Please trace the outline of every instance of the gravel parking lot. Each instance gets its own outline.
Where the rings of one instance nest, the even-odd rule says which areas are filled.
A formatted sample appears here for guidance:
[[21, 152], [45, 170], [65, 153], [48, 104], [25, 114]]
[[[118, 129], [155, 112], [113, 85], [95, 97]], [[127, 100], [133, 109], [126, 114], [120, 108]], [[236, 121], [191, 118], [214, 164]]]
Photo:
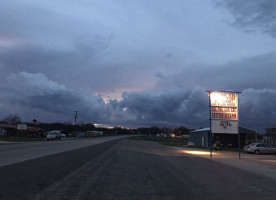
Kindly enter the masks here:
[[180, 152], [184, 154], [195, 156], [198, 156], [203, 158], [210, 159], [216, 162], [222, 163], [231, 166], [248, 171], [276, 179], [276, 155], [274, 154], [258, 155], [241, 152], [241, 156], [240, 160], [239, 157], [238, 152], [224, 151], [223, 150], [219, 151], [213, 151], [212, 154], [212, 158], [210, 158], [210, 152], [211, 151], [194, 148], [182, 147], [170, 147], [176, 149]]

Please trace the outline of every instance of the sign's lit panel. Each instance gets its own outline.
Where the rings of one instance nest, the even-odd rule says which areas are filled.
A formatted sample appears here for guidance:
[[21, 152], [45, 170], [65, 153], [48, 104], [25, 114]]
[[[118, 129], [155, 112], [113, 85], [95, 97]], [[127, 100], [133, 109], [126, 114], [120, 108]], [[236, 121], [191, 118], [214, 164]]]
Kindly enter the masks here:
[[238, 107], [238, 94], [236, 93], [218, 92], [211, 92], [210, 94], [211, 102], [211, 106], [228, 107]]
[[215, 133], [236, 134], [238, 134], [238, 93], [228, 92], [210, 92], [211, 112], [211, 118], [212, 132]]
[[217, 120], [212, 120], [212, 133], [216, 133], [233, 134], [238, 134], [238, 121], [233, 121]]
[[233, 108], [217, 107], [211, 107], [211, 119], [215, 119], [228, 120], [238, 120], [238, 110], [237, 108]]

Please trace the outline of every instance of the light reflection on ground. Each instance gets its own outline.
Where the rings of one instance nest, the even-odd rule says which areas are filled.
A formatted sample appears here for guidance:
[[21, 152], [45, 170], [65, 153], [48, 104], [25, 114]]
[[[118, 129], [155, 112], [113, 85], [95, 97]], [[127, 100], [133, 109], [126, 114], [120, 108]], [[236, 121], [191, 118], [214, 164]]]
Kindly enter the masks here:
[[[204, 151], [190, 150], [185, 150], [181, 152], [186, 153], [194, 155], [210, 155], [210, 152]], [[213, 155], [216, 155], [216, 153], [212, 152]]]

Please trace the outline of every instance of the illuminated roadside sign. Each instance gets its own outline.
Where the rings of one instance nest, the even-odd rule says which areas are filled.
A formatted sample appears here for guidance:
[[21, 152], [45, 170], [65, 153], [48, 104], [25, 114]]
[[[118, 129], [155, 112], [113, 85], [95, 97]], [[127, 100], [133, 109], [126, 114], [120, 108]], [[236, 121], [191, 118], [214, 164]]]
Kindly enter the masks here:
[[209, 91], [210, 99], [211, 125], [212, 129], [212, 133], [217, 133], [234, 134], [238, 134], [238, 93], [232, 92], [215, 92], [211, 91], [210, 93]]

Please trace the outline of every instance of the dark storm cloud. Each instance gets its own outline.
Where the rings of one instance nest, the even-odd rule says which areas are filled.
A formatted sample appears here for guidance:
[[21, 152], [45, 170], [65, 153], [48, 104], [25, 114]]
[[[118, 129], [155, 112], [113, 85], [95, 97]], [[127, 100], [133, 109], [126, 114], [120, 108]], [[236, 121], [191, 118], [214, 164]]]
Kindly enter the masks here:
[[95, 123], [107, 123], [113, 125], [132, 126], [132, 127], [157, 125], [163, 127], [174, 127], [182, 125], [188, 126], [206, 125], [208, 113], [208, 108], [206, 94], [202, 89], [198, 88], [191, 90], [181, 90], [158, 92], [138, 92], [124, 93], [122, 101], [113, 100], [105, 104], [101, 97], [90, 94], [85, 91], [70, 90], [64, 86], [50, 80], [44, 74], [35, 74], [24, 72], [16, 74], [12, 74], [1, 81], [1, 93], [0, 98], [1, 102], [0, 106], [2, 111], [1, 115], [2, 119], [6, 115], [13, 113], [17, 113], [21, 116], [23, 120], [29, 121], [34, 118], [40, 121], [72, 121], [74, 109], [79, 111], [80, 120], [87, 122], [92, 121]]
[[[112, 100], [105, 104], [101, 96], [96, 96], [88, 91], [78, 91], [67, 88], [50, 80], [44, 74], [34, 74], [22, 72], [17, 74], [13, 74], [1, 80], [0, 95], [0, 106], [2, 118], [10, 114], [18, 113], [21, 118], [25, 121], [30, 121], [34, 118], [40, 121], [60, 122], [73, 122], [73, 110], [79, 110], [79, 120], [85, 122], [90, 122], [118, 126], [137, 127], [148, 126], [171, 127], [186, 126], [190, 128], [208, 127], [209, 123], [208, 96], [204, 88], [198, 87], [190, 89], [173, 89], [160, 92], [153, 91], [124, 93], [122, 101]], [[276, 89], [246, 89], [241, 91], [240, 100], [240, 125], [251, 128], [263, 133], [264, 128], [274, 123], [276, 116], [275, 106], [276, 104]]]
[[164, 77], [159, 81], [158, 87], [163, 88], [173, 88], [178, 87], [183, 88], [188, 87], [199, 86], [204, 88], [208, 90], [232, 90], [241, 91], [249, 88], [262, 89], [275, 89], [276, 85], [274, 79], [274, 74], [276, 74], [276, 70], [275, 66], [276, 60], [276, 52], [266, 54], [248, 58], [246, 58], [219, 65], [214, 66], [210, 66], [198, 65], [188, 66], [181, 71], [176, 74]]
[[266, 132], [265, 131], [265, 128], [275, 125], [276, 113], [275, 104], [276, 106], [276, 89], [265, 89], [261, 90], [259, 89], [246, 89], [248, 90], [244, 90], [240, 96], [240, 121], [241, 125], [242, 125], [253, 128], [262, 133]]
[[[193, 88], [195, 89], [185, 90], [183, 89], [160, 92], [137, 92], [125, 93], [121, 102], [116, 101], [111, 104], [119, 110], [121, 115], [132, 116], [132, 120], [123, 119], [119, 121], [123, 124], [130, 124], [133, 126], [138, 126], [141, 124], [150, 126], [155, 125], [162, 127], [169, 127], [186, 126], [190, 128], [209, 127], [209, 123], [208, 96], [206, 92], [203, 88]], [[276, 115], [276, 111], [275, 107], [276, 103], [276, 89], [246, 89], [241, 91], [240, 98], [240, 124], [241, 126], [253, 129], [261, 133], [265, 133], [265, 128], [275, 124]], [[125, 111], [122, 112], [123, 108]]]
[[218, 5], [222, 5], [229, 9], [232, 14], [233, 14], [235, 19], [234, 24], [239, 27], [245, 30], [246, 31], [255, 31], [259, 30], [265, 33], [267, 33], [274, 37], [276, 37], [276, 1], [272, 0], [225, 0], [221, 1], [217, 1]]
[[[161, 127], [171, 127], [186, 126], [190, 128], [209, 127], [209, 123], [208, 96], [206, 92], [203, 88], [197, 87], [199, 88], [188, 89], [177, 89], [169, 91], [157, 92], [138, 92], [124, 93], [122, 101], [110, 101], [109, 106], [112, 107], [113, 123], [116, 122], [122, 125], [128, 125], [134, 127], [155, 125]], [[276, 104], [276, 89], [246, 89], [241, 91], [240, 98], [240, 125], [249, 128], [253, 129], [261, 133], [265, 133], [265, 128], [275, 124], [276, 112], [275, 106]]]
[[65, 64], [66, 58], [72, 58], [73, 53], [64, 51], [61, 52], [57, 50], [52, 50], [39, 46], [29, 45], [25, 45], [15, 48], [17, 49], [10, 48], [6, 48], [1, 50], [0, 56], [0, 60], [2, 68], [5, 68], [5, 71], [10, 72], [15, 72], [27, 70], [31, 72], [40, 72], [44, 73], [48, 71], [52, 71], [52, 68], [56, 68], [57, 66]]
[[22, 71], [26, 71], [32, 73], [41, 73], [45, 75], [56, 82], [64, 84], [70, 88], [74, 88], [84, 84], [88, 88], [91, 83], [98, 83], [97, 86], [101, 86], [105, 89], [105, 85], [109, 84], [108, 78], [114, 74], [109, 73], [114, 66], [103, 61], [101, 61], [102, 55], [109, 46], [112, 39], [112, 36], [94, 35], [82, 35], [76, 38], [72, 41], [72, 47], [67, 49], [51, 48], [47, 46], [28, 44], [24, 44], [17, 46], [8, 48], [0, 47], [0, 70], [1, 72], [0, 77], [4, 78], [8, 73], [17, 73]]
[[72, 41], [72, 47], [65, 50], [52, 47], [52, 48], [45, 46], [29, 44], [24, 44], [14, 47], [6, 48], [0, 47], [0, 63], [3, 69], [5, 67], [5, 71], [16, 72], [20, 71], [41, 72], [48, 75], [61, 74], [62, 71], [66, 72], [78, 69], [79, 68], [89, 68], [92, 62], [97, 61], [97, 56], [104, 51], [108, 47], [112, 37], [106, 37], [99, 35], [81, 35], [80, 37], [76, 38]]
[[44, 74], [52, 80], [56, 82], [64, 84], [70, 88], [75, 88], [84, 87], [85, 89], [89, 88], [97, 92], [111, 90], [115, 91], [118, 87], [125, 91], [138, 85], [143, 86], [149, 85], [150, 79], [152, 72], [146, 73], [151, 67], [156, 68], [155, 63], [151, 59], [158, 56], [152, 54], [148, 55], [144, 54], [141, 50], [131, 50], [127, 52], [123, 50], [109, 49], [113, 39], [113, 35], [89, 34], [91, 35], [83, 34], [70, 41], [71, 47], [65, 49], [30, 43], [26, 43], [9, 47], [0, 47], [0, 68], [1, 72], [0, 77], [3, 77], [10, 73], [17, 73], [22, 71], [26, 71], [32, 73], [40, 73]]
[[139, 92], [123, 93], [123, 100], [118, 103], [121, 108], [125, 108], [125, 112], [129, 114], [135, 115], [136, 119], [136, 123], [145, 124], [153, 124], [161, 126], [181, 126], [179, 125], [193, 126], [206, 123], [206, 116], [208, 116], [208, 98], [206, 98], [206, 92], [199, 88], [188, 90], [180, 90], [157, 92]]
[[54, 122], [59, 121], [71, 121], [74, 109], [82, 112], [82, 119], [86, 121], [94, 120], [95, 121], [102, 120], [106, 113], [104, 113], [105, 109], [105, 104], [101, 98], [92, 94], [71, 90], [50, 80], [42, 74], [33, 74], [25, 72], [22, 72], [18, 74], [13, 74], [1, 80], [1, 85], [0, 89], [1, 93], [0, 97], [1, 103], [0, 105], [1, 109], [1, 117], [13, 113], [18, 113], [24, 120], [28, 121], [34, 118], [41, 121], [50, 121]]

